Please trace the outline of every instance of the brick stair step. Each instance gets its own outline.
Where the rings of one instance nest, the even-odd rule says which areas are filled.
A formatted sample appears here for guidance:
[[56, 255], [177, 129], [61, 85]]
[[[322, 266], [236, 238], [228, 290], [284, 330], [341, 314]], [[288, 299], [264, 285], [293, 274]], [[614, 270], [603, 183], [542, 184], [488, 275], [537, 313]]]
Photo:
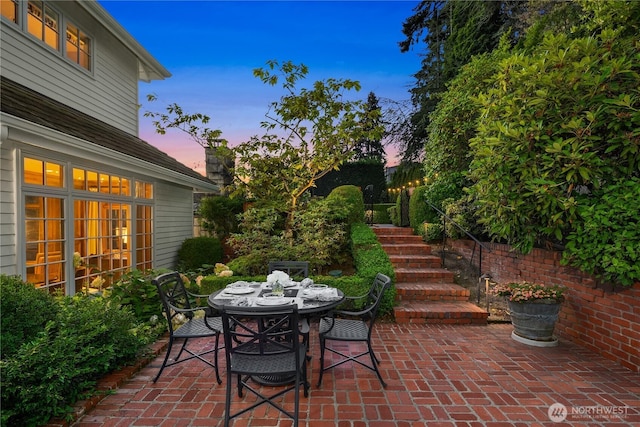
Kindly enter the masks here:
[[426, 245], [421, 236], [413, 235], [378, 235], [377, 238], [381, 245], [390, 244], [422, 244]]
[[440, 268], [395, 268], [396, 282], [427, 282], [448, 283], [452, 283], [454, 280], [454, 273], [448, 270]]
[[431, 247], [423, 243], [421, 244], [392, 244], [394, 245], [389, 244], [381, 245], [384, 251], [389, 255], [427, 255], [431, 253]]
[[395, 269], [396, 268], [442, 268], [442, 260], [439, 256], [431, 255], [389, 255], [389, 258]]
[[468, 301], [470, 296], [470, 291], [463, 287], [453, 283], [415, 283], [399, 282], [395, 284], [396, 292], [396, 301], [400, 301], [404, 304], [406, 302], [410, 303], [416, 301]]
[[410, 303], [406, 302], [401, 305], [394, 308], [395, 321], [400, 324], [412, 323], [425, 324], [474, 324], [487, 325], [488, 312], [468, 302], [418, 302]]
[[413, 235], [413, 229], [408, 227], [381, 226], [377, 226], [373, 225], [372, 229], [376, 235]]

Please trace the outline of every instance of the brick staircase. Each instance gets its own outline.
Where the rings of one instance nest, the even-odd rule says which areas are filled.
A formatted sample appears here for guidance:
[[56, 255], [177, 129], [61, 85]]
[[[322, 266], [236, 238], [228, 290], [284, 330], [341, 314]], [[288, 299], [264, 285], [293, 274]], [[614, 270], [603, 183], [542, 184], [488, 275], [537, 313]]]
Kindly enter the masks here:
[[487, 324], [488, 312], [469, 302], [470, 291], [454, 283], [454, 276], [452, 272], [442, 267], [441, 257], [431, 254], [431, 247], [423, 241], [421, 237], [414, 235], [412, 229], [385, 225], [375, 225], [371, 228], [376, 234], [378, 240], [393, 264], [396, 277], [397, 304], [393, 311], [397, 323], [479, 324]]

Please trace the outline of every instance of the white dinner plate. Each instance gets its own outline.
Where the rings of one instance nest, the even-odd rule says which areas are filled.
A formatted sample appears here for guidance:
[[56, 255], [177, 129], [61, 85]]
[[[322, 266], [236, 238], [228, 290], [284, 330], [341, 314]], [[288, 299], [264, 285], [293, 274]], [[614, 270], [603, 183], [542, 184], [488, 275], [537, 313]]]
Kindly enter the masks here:
[[254, 301], [257, 305], [266, 306], [272, 306], [283, 305], [291, 303], [292, 299], [288, 298], [268, 297], [270, 298], [258, 298]]
[[254, 289], [250, 287], [246, 286], [242, 287], [231, 287], [225, 288], [224, 293], [229, 294], [235, 295], [239, 295], [248, 294], [254, 292]]
[[227, 284], [227, 289], [230, 288], [245, 288], [250, 286], [250, 283], [245, 281], [240, 281], [232, 283], [228, 285]]

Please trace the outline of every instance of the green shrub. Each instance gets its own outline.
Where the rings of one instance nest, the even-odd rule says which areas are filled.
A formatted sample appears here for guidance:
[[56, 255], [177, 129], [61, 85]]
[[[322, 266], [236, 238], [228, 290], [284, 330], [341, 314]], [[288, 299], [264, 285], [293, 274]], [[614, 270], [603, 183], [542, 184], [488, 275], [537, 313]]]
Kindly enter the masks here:
[[23, 344], [14, 356], [0, 362], [2, 382], [2, 425], [42, 425], [52, 417], [66, 417], [72, 409], [71, 405], [91, 392], [97, 380], [107, 373], [128, 362], [135, 360], [149, 339], [134, 332], [139, 325], [131, 312], [101, 298], [79, 295], [60, 299], [60, 312], [56, 319], [49, 322], [35, 338]]
[[577, 222], [575, 228], [567, 237], [567, 242], [563, 255], [563, 263], [572, 265], [598, 277], [609, 283], [626, 286], [631, 286], [640, 280], [640, 236], [638, 202], [640, 198], [640, 178], [634, 178], [613, 183], [594, 194], [582, 196], [578, 201], [578, 211], [581, 221]]
[[205, 265], [212, 265], [223, 261], [223, 248], [219, 239], [211, 237], [196, 237], [187, 239], [183, 242], [181, 247], [178, 252], [178, 268], [181, 270], [195, 270]]
[[[365, 287], [365, 291], [368, 290], [378, 272], [388, 276], [392, 279], [392, 283], [395, 283], [395, 271], [388, 256], [378, 241], [372, 229], [364, 223], [359, 223], [352, 226], [351, 232], [352, 252], [357, 276], [362, 280]], [[380, 307], [380, 314], [389, 314], [393, 312], [393, 307], [395, 303], [395, 287], [392, 286], [390, 290], [386, 292]]]
[[[477, 218], [473, 209], [473, 205], [465, 198], [455, 200], [453, 199], [447, 199], [443, 201], [443, 209], [446, 215], [453, 220], [457, 224], [465, 230], [479, 239], [486, 238], [484, 231], [481, 226], [477, 223]], [[451, 238], [456, 239], [466, 238], [466, 234], [448, 220], [446, 221], [446, 235]]]
[[158, 316], [162, 315], [162, 304], [156, 286], [150, 281], [156, 276], [167, 271], [161, 270], [151, 270], [144, 272], [137, 270], [132, 270], [123, 275], [111, 288], [107, 294], [108, 298], [116, 304], [126, 307], [131, 310], [138, 321], [143, 322], [149, 322], [152, 316]]
[[207, 197], [201, 200], [199, 211], [201, 217], [203, 229], [215, 234], [219, 239], [223, 239], [230, 234], [238, 231], [239, 224], [238, 215], [242, 213], [243, 209], [243, 199], [231, 198], [224, 196], [215, 196], [211, 197]]
[[409, 213], [410, 225], [413, 229], [415, 234], [421, 235], [424, 229], [423, 224], [429, 218], [429, 214], [433, 210], [425, 203], [425, 194], [427, 191], [427, 187], [423, 186], [417, 186], [414, 190], [409, 201]]
[[344, 197], [337, 193], [323, 199], [313, 199], [300, 208], [293, 219], [292, 227], [293, 233], [288, 236], [279, 228], [281, 213], [274, 207], [252, 208], [245, 212], [241, 226], [242, 233], [233, 234], [228, 241], [233, 247], [238, 257], [228, 263], [229, 268], [237, 275], [253, 275], [266, 274], [268, 262], [275, 260], [293, 260], [308, 261], [312, 270], [321, 271], [323, 267], [342, 260], [348, 250], [347, 219], [354, 211]]
[[426, 242], [432, 242], [441, 241], [443, 236], [443, 228], [441, 223], [424, 223], [422, 228], [422, 232], [421, 234]]
[[330, 202], [332, 198], [339, 197], [343, 198], [345, 203], [349, 210], [349, 212], [346, 219], [348, 224], [352, 224], [358, 222], [363, 222], [365, 217], [364, 215], [365, 211], [362, 191], [357, 187], [353, 185], [346, 185], [337, 187], [326, 197]]
[[[429, 202], [441, 211], [443, 211], [443, 201], [450, 199], [460, 199], [464, 196], [463, 188], [466, 182], [462, 173], [449, 173], [439, 175], [436, 179], [426, 185], [424, 193], [424, 200]], [[436, 223], [441, 222], [441, 216], [438, 212], [427, 205], [425, 221], [429, 223]]]
[[49, 293], [36, 289], [34, 285], [23, 282], [19, 276], [9, 276], [2, 274], [0, 278], [0, 355], [2, 360], [15, 354], [21, 345], [34, 339], [44, 328], [47, 323], [57, 318], [60, 309], [54, 298]]
[[400, 226], [399, 219], [399, 211], [398, 207], [394, 205], [395, 206], [388, 207], [387, 212], [392, 224], [396, 226]]
[[393, 205], [388, 203], [383, 204], [374, 204], [373, 209], [373, 223], [378, 224], [391, 224], [392, 222], [389, 211], [389, 209], [393, 207]]
[[[522, 253], [529, 253], [533, 247], [563, 242], [580, 221], [577, 197], [588, 192], [597, 192], [609, 183], [638, 176], [640, 157], [636, 135], [640, 126], [640, 98], [638, 94], [638, 76], [640, 64], [636, 37], [621, 37], [617, 30], [605, 29], [595, 35], [572, 39], [570, 35], [547, 32], [531, 54], [515, 53], [499, 63], [499, 71], [492, 77], [490, 89], [477, 95], [482, 117], [476, 136], [469, 141], [473, 158], [469, 170], [469, 177], [476, 183], [468, 189], [474, 197], [477, 211], [492, 238], [506, 241]], [[632, 4], [636, 11], [640, 10], [637, 2], [619, 2], [626, 9]], [[593, 2], [598, 5], [609, 6], [618, 2]], [[599, 227], [604, 230], [608, 226], [604, 223]]]
[[[294, 254], [294, 259], [308, 261], [312, 270], [321, 272], [324, 267], [333, 263], [339, 263], [344, 261], [348, 252], [348, 219], [353, 213], [349, 203], [345, 203], [345, 198], [335, 194], [333, 196], [322, 199], [316, 199], [310, 202], [306, 208], [295, 217], [294, 224], [295, 236], [292, 250]], [[269, 260], [281, 260], [281, 254]]]

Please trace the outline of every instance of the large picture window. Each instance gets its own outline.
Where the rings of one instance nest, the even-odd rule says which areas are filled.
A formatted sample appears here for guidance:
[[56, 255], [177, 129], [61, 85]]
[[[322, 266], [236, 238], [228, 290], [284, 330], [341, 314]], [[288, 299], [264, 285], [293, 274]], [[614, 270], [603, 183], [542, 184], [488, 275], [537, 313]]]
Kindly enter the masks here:
[[[153, 267], [153, 184], [99, 171], [74, 167], [69, 177], [70, 189], [65, 184], [65, 165], [56, 162], [26, 157], [23, 161], [23, 191], [25, 195], [25, 239], [26, 279], [38, 286], [69, 293], [96, 293], [111, 285], [132, 268], [147, 270]], [[65, 203], [71, 203], [71, 221], [65, 217]], [[55, 197], [46, 195], [47, 188], [61, 194]], [[71, 230], [67, 230], [66, 224], [73, 225]], [[132, 187], [137, 190], [132, 195]]]

